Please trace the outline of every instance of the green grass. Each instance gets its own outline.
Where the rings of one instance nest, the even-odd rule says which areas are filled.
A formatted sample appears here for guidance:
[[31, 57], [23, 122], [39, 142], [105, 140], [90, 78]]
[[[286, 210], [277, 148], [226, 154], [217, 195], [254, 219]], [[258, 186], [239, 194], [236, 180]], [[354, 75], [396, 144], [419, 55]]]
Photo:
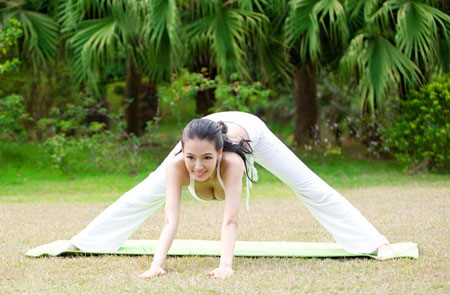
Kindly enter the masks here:
[[[93, 166], [86, 167], [81, 160], [74, 166], [72, 175], [67, 175], [52, 167], [48, 156], [36, 143], [7, 143], [3, 142], [0, 146], [1, 173], [0, 178], [0, 202], [69, 201], [73, 202], [112, 201], [141, 181], [162, 161], [170, 149], [169, 147], [153, 147], [144, 151], [142, 155], [142, 163], [136, 177], [131, 177], [125, 165], [126, 159], [113, 159], [117, 165], [110, 165], [107, 171], [102, 171]], [[425, 184], [438, 187], [449, 187], [450, 175], [426, 173], [411, 176], [406, 174], [394, 161], [359, 159], [348, 154], [323, 157], [311, 156], [303, 158], [304, 162], [317, 174], [332, 186], [338, 189], [345, 188], [356, 188], [382, 186], [396, 186], [416, 184]], [[261, 167], [258, 167], [259, 181], [253, 189], [256, 193], [275, 183], [281, 183], [278, 179]], [[81, 159], [84, 155], [79, 155]]]
[[[393, 243], [410, 241], [419, 244], [420, 254], [419, 260], [401, 259], [378, 261], [370, 259], [309, 259], [287, 258], [235, 258], [233, 266], [235, 273], [232, 277], [224, 280], [217, 280], [207, 277], [206, 273], [219, 265], [219, 257], [168, 257], [166, 264], [167, 276], [150, 280], [139, 280], [136, 276], [149, 268], [152, 256], [102, 256], [54, 258], [50, 257], [35, 259], [25, 257], [24, 253], [33, 247], [59, 239], [68, 239], [80, 231], [111, 202], [82, 203], [76, 202], [4, 203], [0, 204], [0, 251], [2, 255], [0, 262], [0, 294], [340, 294], [448, 294], [450, 289], [448, 269], [450, 264], [447, 258], [450, 248], [448, 221], [449, 203], [449, 189], [432, 187], [424, 183], [405, 186], [343, 189], [343, 194]], [[325, 242], [333, 242], [331, 235], [322, 228], [303, 205], [281, 184], [274, 183], [252, 196], [250, 211], [246, 211], [242, 201], [239, 222], [238, 240]], [[180, 221], [176, 239], [200, 239], [219, 240], [223, 203], [201, 203], [191, 200], [182, 202]], [[159, 210], [155, 215], [147, 219], [130, 238], [134, 239], [158, 239], [164, 220], [163, 210]], [[270, 198], [270, 194], [277, 194], [277, 199]]]
[[[105, 208], [121, 195], [146, 177], [166, 155], [169, 148], [153, 148], [142, 153], [144, 161], [136, 177], [131, 177], [126, 169], [101, 171], [94, 167], [84, 168], [81, 162], [74, 166], [73, 175], [66, 175], [51, 167], [48, 156], [34, 143], [19, 144], [2, 142], [0, 146], [0, 249], [2, 255], [0, 262], [0, 294], [448, 294], [450, 290], [449, 264], [450, 236], [448, 224], [450, 176], [429, 173], [409, 176], [393, 161], [364, 159], [347, 152], [323, 158], [318, 156], [301, 157], [312, 170], [337, 189], [353, 204], [392, 242], [414, 242], [419, 245], [420, 255], [419, 260], [403, 259], [376, 261], [368, 259], [236, 258], [233, 265], [236, 274], [225, 280], [215, 280], [206, 276], [207, 272], [218, 266], [219, 257], [168, 257], [166, 265], [167, 276], [150, 280], [139, 280], [136, 276], [148, 268], [152, 258], [147, 256], [129, 257], [103, 256], [29, 259], [22, 255], [29, 249], [58, 239], [69, 239], [81, 230]], [[238, 240], [276, 241], [333, 242], [332, 236], [322, 228], [287, 186], [263, 169], [259, 168], [260, 181], [252, 188], [250, 210], [246, 212], [243, 200], [241, 206]], [[223, 203], [198, 203], [184, 191], [177, 239], [202, 239], [219, 240]], [[163, 226], [164, 210], [159, 210], [132, 235], [131, 239], [157, 239]], [[165, 132], [172, 134], [172, 128], [168, 126]], [[119, 163], [126, 159], [113, 159]]]

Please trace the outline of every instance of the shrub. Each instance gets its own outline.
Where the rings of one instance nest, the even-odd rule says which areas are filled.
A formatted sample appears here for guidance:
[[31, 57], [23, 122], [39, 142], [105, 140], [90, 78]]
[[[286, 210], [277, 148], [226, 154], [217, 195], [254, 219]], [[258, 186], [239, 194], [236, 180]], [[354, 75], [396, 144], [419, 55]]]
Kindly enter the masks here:
[[211, 112], [232, 111], [242, 111], [257, 114], [268, 107], [268, 101], [272, 91], [268, 89], [263, 88], [260, 82], [249, 83], [244, 80], [241, 80], [238, 74], [233, 74], [230, 78], [231, 82], [229, 83], [218, 75], [215, 80], [216, 84], [215, 96], [216, 100], [215, 106], [210, 109]]
[[22, 123], [30, 119], [29, 115], [26, 111], [23, 102], [23, 97], [15, 94], [1, 98], [0, 99], [0, 139], [22, 139], [26, 137], [27, 133], [23, 127]]
[[[0, 139], [22, 139], [26, 136], [26, 132], [23, 128], [21, 123], [30, 118], [29, 117], [25, 110], [22, 97], [14, 94], [1, 98], [0, 96]], [[20, 62], [16, 57], [11, 56], [10, 51], [17, 45], [17, 41], [22, 35], [21, 25], [19, 21], [13, 18], [11, 18], [4, 28], [0, 28], [0, 75], [12, 70], [17, 69]], [[0, 91], [0, 95], [2, 95], [2, 91]]]
[[[21, 37], [23, 32], [21, 28], [21, 23], [17, 19], [11, 18], [6, 24], [4, 28], [0, 28], [0, 75], [13, 69], [17, 69], [17, 68], [20, 63], [19, 58], [15, 57], [10, 58], [8, 55], [10, 54], [10, 50], [17, 46], [17, 40]], [[7, 59], [3, 61], [4, 57]]]
[[409, 173], [411, 174], [425, 167], [429, 168], [433, 171], [448, 171], [450, 167], [450, 154], [448, 150], [450, 142], [450, 75], [446, 75], [436, 82], [424, 86], [418, 91], [412, 91], [405, 101], [400, 101], [401, 110], [392, 127], [386, 129], [386, 135], [388, 139], [388, 144], [396, 157], [405, 167], [409, 168]]
[[[126, 132], [126, 122], [124, 118], [124, 108], [120, 109], [119, 114], [112, 114], [102, 107], [101, 103], [89, 97], [80, 96], [77, 100], [63, 108], [56, 107], [52, 108], [50, 117], [39, 120], [38, 126], [45, 139], [43, 146], [51, 161], [52, 167], [61, 170], [64, 174], [71, 175], [76, 171], [85, 171], [92, 167], [102, 172], [128, 170], [132, 176], [136, 174], [142, 163], [142, 157], [140, 153], [143, 147], [158, 144], [159, 137], [157, 135], [159, 116], [152, 121], [147, 122], [146, 132], [140, 138]], [[93, 118], [100, 119], [107, 122], [89, 121]], [[107, 129], [107, 125], [111, 125], [115, 129]]]
[[[186, 122], [195, 116], [195, 112], [190, 112], [187, 110], [196, 110], [186, 107], [197, 98], [198, 92], [213, 89], [215, 101], [213, 106], [207, 111], [210, 113], [225, 111], [243, 111], [256, 114], [267, 107], [269, 98], [272, 92], [270, 89], [264, 89], [260, 82], [256, 82], [250, 83], [240, 78], [238, 74], [232, 74], [228, 80], [218, 75], [213, 79], [207, 76], [206, 69], [200, 73], [191, 73], [186, 70], [182, 70], [179, 74], [175, 75], [170, 84], [168, 84], [159, 88], [159, 93], [162, 105], [167, 105], [172, 114], [176, 119], [179, 126], [183, 127]], [[165, 117], [165, 112], [160, 116]]]

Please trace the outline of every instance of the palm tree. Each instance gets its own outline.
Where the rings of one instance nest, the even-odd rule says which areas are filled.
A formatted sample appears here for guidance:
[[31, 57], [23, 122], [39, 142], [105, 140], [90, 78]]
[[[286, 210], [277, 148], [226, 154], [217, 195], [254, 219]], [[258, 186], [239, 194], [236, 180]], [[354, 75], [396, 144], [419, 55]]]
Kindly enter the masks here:
[[294, 65], [294, 94], [297, 111], [295, 137], [297, 143], [303, 142], [317, 123], [318, 115], [316, 92], [316, 73], [320, 70], [335, 71], [339, 62], [341, 76], [349, 81], [356, 78], [356, 84], [362, 87], [363, 110], [374, 111], [377, 100], [390, 95], [393, 90], [402, 94], [424, 82], [433, 71], [442, 69], [442, 61], [449, 60], [449, 16], [434, 6], [445, 7], [444, 1], [413, 1], [393, 0], [385, 1], [371, 0], [367, 1], [355, 0], [344, 1], [334, 0], [290, 0], [289, 5], [289, 13], [285, 25], [285, 38], [291, 49], [291, 61]]
[[23, 41], [21, 44], [21, 57], [27, 57], [23, 60], [29, 60], [32, 65], [35, 69], [44, 65], [53, 58], [57, 50], [58, 26], [51, 16], [51, 8], [56, 4], [51, 1], [44, 1], [40, 2], [32, 1], [2, 1], [0, 4], [0, 23], [5, 24], [10, 18], [17, 18], [22, 24], [24, 35]]
[[176, 67], [179, 43], [177, 39], [178, 14], [175, 2], [171, 0], [144, 1], [118, 0], [105, 2], [93, 0], [73, 0], [61, 2], [60, 10], [60, 20], [62, 27], [62, 32], [66, 33], [68, 46], [71, 50], [75, 76], [78, 84], [86, 83], [98, 96], [100, 72], [108, 65], [112, 66], [125, 63], [126, 67], [125, 81], [126, 79], [125, 98], [133, 99], [126, 111], [127, 115], [128, 131], [137, 135], [140, 133], [139, 108], [139, 91], [143, 74], [148, 76], [150, 83], [155, 84], [164, 79], [168, 79]]
[[349, 21], [352, 33], [350, 43], [341, 60], [341, 72], [344, 77], [356, 76], [363, 89], [364, 108], [373, 112], [378, 101], [387, 96], [393, 91], [403, 96], [410, 90], [427, 81], [432, 73], [449, 67], [444, 62], [449, 60], [450, 28], [450, 17], [434, 6], [444, 6], [446, 1], [420, 1], [416, 0], [408, 1], [392, 0], [380, 2], [376, 1], [358, 1], [354, 0], [347, 3], [350, 17]]
[[51, 66], [57, 52], [58, 32], [58, 25], [52, 17], [56, 1], [0, 1], [0, 23], [3, 25], [12, 18], [18, 19], [22, 23], [23, 36], [19, 43], [21, 64], [26, 72], [32, 72], [31, 86], [28, 92], [23, 94], [27, 111], [37, 120], [45, 116], [52, 101], [51, 97], [41, 92], [42, 77], [46, 76], [49, 84], [51, 84], [52, 76]]
[[349, 31], [345, 9], [345, 2], [336, 0], [291, 0], [289, 4], [289, 12], [285, 22], [285, 35], [286, 41], [290, 48], [290, 55], [294, 68], [293, 78], [294, 92], [294, 98], [296, 107], [295, 130], [294, 137], [297, 144], [303, 143], [313, 136], [317, 129], [316, 127], [319, 115], [316, 84], [318, 71], [332, 68], [343, 50], [349, 37]]
[[[264, 32], [268, 25], [268, 18], [261, 13], [255, 5], [258, 1], [238, 1], [204, 0], [194, 1], [182, 1], [182, 6], [186, 9], [182, 12], [183, 32], [183, 43], [187, 52], [184, 59], [187, 66], [198, 71], [202, 68], [207, 68], [211, 79], [217, 74], [226, 78], [236, 72], [243, 78], [248, 80], [252, 79], [249, 69], [249, 61], [253, 58], [249, 56], [250, 48], [265, 38]], [[197, 94], [197, 114], [205, 113], [214, 101], [214, 89], [208, 89]]]

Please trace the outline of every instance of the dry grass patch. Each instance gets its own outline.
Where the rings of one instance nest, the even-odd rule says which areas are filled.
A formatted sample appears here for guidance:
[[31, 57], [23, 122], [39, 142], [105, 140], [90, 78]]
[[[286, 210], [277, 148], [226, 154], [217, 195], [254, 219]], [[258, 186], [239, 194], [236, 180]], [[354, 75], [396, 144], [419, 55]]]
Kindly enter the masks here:
[[[218, 265], [219, 257], [169, 257], [167, 263], [168, 276], [147, 281], [135, 277], [150, 266], [151, 257], [101, 256], [32, 259], [22, 256], [26, 251], [38, 245], [60, 239], [68, 239], [79, 231], [102, 210], [110, 204], [106, 203], [81, 204], [77, 203], [3, 203], [0, 207], [0, 294], [266, 294], [448, 294], [450, 290], [449, 261], [450, 245], [449, 241], [450, 189], [414, 185], [406, 187], [382, 187], [346, 190], [342, 193], [392, 242], [412, 241], [418, 243], [421, 253], [419, 260], [400, 259], [381, 262], [367, 259], [235, 258], [235, 275], [228, 280], [214, 280], [204, 274]], [[311, 216], [307, 210], [287, 188], [278, 185], [273, 189], [284, 198], [257, 198], [257, 192], [253, 191], [249, 212], [242, 205], [239, 234], [239, 240], [333, 242], [332, 238]], [[219, 239], [223, 204], [206, 204], [186, 200], [182, 205], [182, 214], [177, 239]], [[161, 210], [147, 221], [133, 234], [132, 239], [158, 239], [162, 225], [163, 214]]]

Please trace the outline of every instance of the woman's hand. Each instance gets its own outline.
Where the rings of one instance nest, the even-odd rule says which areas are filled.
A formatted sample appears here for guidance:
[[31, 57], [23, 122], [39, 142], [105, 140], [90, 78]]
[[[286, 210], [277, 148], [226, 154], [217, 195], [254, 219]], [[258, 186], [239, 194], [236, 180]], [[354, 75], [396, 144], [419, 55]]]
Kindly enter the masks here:
[[212, 277], [214, 278], [223, 279], [232, 276], [234, 272], [231, 267], [221, 267], [217, 268], [208, 273], [207, 275]]
[[143, 278], [150, 279], [155, 277], [167, 275], [167, 273], [164, 269], [159, 266], [152, 266], [151, 268], [138, 276], [139, 278]]

